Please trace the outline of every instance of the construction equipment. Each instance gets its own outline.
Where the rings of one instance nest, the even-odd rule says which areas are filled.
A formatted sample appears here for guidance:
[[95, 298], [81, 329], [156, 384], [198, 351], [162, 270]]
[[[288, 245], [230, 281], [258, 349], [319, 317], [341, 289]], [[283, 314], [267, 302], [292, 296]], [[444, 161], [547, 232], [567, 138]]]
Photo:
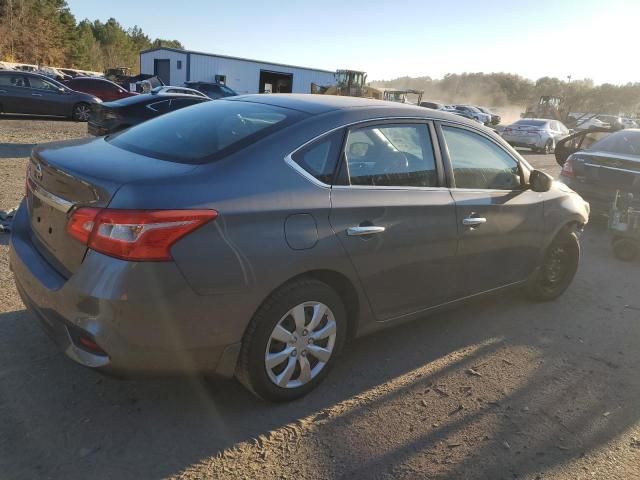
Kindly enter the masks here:
[[526, 110], [521, 116], [524, 118], [544, 118], [562, 121], [564, 124], [568, 118], [568, 110], [565, 105], [565, 101], [563, 97], [548, 95], [544, 95], [539, 98], [538, 104], [529, 105]]
[[[383, 93], [383, 98], [384, 100], [402, 103], [409, 103], [411, 104], [420, 105], [421, 100], [424, 92], [419, 90], [405, 89], [404, 90], [398, 89], [385, 89]], [[409, 95], [415, 96], [414, 98], [418, 99], [414, 102], [409, 100]]]
[[317, 94], [360, 97], [382, 99], [383, 94], [380, 90], [366, 85], [366, 79], [367, 75], [365, 72], [352, 70], [337, 70], [335, 74], [336, 85], [320, 86], [314, 83], [311, 84], [311, 94]]

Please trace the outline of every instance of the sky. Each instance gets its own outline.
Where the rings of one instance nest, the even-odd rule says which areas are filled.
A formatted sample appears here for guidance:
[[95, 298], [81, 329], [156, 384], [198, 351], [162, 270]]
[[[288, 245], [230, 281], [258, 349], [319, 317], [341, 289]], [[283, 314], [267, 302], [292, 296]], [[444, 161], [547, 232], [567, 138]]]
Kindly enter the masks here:
[[369, 80], [391, 79], [403, 76], [440, 78], [448, 73], [477, 72], [502, 72], [515, 73], [531, 79], [547, 76], [576, 79], [591, 78], [596, 84], [640, 82], [640, 63], [635, 58], [640, 39], [637, 27], [640, 16], [640, 0], [482, 0], [414, 1], [371, 0], [361, 1], [336, 0], [272, 2], [254, 0], [219, 1], [201, 0], [164, 0], [142, 1], [120, 0], [66, 0], [78, 22], [84, 18], [106, 20], [113, 16], [126, 28], [139, 25], [148, 36], [180, 40], [187, 49], [330, 70], [345, 68], [367, 71]]

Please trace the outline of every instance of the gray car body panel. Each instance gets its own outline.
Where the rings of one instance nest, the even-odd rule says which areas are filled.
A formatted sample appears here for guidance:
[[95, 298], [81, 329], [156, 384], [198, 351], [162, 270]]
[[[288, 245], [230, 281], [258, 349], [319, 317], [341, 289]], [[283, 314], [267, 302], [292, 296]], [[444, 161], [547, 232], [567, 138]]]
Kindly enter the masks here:
[[[232, 374], [239, 343], [252, 316], [275, 289], [292, 279], [304, 275], [342, 279], [351, 286], [358, 309], [350, 310], [353, 335], [364, 334], [481, 292], [525, 280], [535, 266], [535, 261], [558, 229], [570, 222], [586, 223], [588, 214], [579, 197], [563, 186], [541, 194], [526, 189], [496, 196], [481, 192], [464, 192], [448, 188], [450, 169], [445, 151], [440, 157], [443, 183], [439, 188], [371, 188], [333, 187], [313, 181], [285, 159], [296, 149], [326, 132], [371, 120], [412, 119], [437, 125], [443, 121], [485, 134], [522, 163], [524, 175], [531, 169], [506, 142], [477, 123], [426, 109], [378, 101], [338, 97], [273, 95], [238, 97], [226, 101], [268, 102], [309, 113], [309, 117], [221, 160], [196, 166], [171, 166], [165, 171], [160, 160], [152, 172], [148, 170], [152, 161], [121, 150], [121, 169], [109, 176], [107, 159], [117, 153], [102, 138], [68, 144], [70, 157], [78, 158], [89, 151], [96, 163], [96, 177], [112, 178], [110, 208], [157, 209], [216, 209], [220, 217], [177, 242], [172, 248], [173, 262], [125, 262], [89, 250], [79, 268], [66, 280], [32, 248], [27, 210], [22, 206], [15, 222], [10, 258], [21, 293], [43, 318], [49, 314], [88, 331], [110, 355], [109, 368], [146, 371], [203, 370]], [[459, 223], [470, 201], [474, 209], [497, 207], [496, 226], [470, 243]], [[368, 220], [379, 222], [388, 229], [377, 238], [346, 237], [346, 228]], [[500, 253], [512, 247], [509, 259], [523, 253], [527, 261], [508, 271], [505, 282], [491, 283], [492, 269], [506, 267]], [[481, 271], [471, 270], [464, 264], [475, 253]], [[477, 283], [461, 282], [461, 275], [478, 275]], [[64, 156], [65, 144], [58, 144], [54, 155]], [[137, 161], [146, 166], [146, 174], [136, 171]], [[46, 148], [37, 153], [46, 159]]]

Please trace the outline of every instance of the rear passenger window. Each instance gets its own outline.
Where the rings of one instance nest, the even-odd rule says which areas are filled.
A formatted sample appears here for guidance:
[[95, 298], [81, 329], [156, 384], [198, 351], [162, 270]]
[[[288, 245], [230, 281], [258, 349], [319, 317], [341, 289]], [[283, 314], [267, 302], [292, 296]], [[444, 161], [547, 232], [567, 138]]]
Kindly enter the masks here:
[[498, 146], [491, 141], [479, 135], [466, 130], [446, 126], [442, 128], [450, 159], [452, 164], [456, 188], [483, 189], [512, 190], [519, 189], [521, 185], [519, 165], [514, 159]]
[[360, 128], [349, 132], [345, 148], [348, 178], [351, 185], [371, 186], [422, 187], [437, 187], [437, 177], [433, 150], [427, 124], [397, 124], [395, 125], [383, 125]]
[[332, 181], [340, 150], [343, 137], [343, 130], [339, 130], [322, 138], [308, 146], [295, 153], [292, 158], [299, 166], [320, 181], [329, 185]]

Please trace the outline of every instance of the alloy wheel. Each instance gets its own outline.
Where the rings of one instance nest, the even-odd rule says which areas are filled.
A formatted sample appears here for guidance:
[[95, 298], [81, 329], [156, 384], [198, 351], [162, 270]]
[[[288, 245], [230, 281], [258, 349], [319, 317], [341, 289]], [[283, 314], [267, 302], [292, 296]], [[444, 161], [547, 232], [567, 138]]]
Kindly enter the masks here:
[[562, 246], [557, 246], [551, 250], [548, 255], [543, 268], [544, 272], [543, 280], [545, 288], [552, 290], [559, 284], [562, 282], [568, 270], [568, 254]]
[[320, 302], [311, 301], [302, 303], [294, 307], [283, 316], [276, 325], [271, 334], [265, 352], [265, 367], [270, 380], [279, 387], [288, 389], [300, 387], [306, 384], [318, 375], [326, 365], [331, 357], [336, 341], [337, 327], [334, 315], [328, 306]]
[[74, 110], [75, 116], [76, 119], [80, 121], [88, 121], [90, 116], [90, 112], [91, 110], [89, 106], [87, 105], [77, 105]]

